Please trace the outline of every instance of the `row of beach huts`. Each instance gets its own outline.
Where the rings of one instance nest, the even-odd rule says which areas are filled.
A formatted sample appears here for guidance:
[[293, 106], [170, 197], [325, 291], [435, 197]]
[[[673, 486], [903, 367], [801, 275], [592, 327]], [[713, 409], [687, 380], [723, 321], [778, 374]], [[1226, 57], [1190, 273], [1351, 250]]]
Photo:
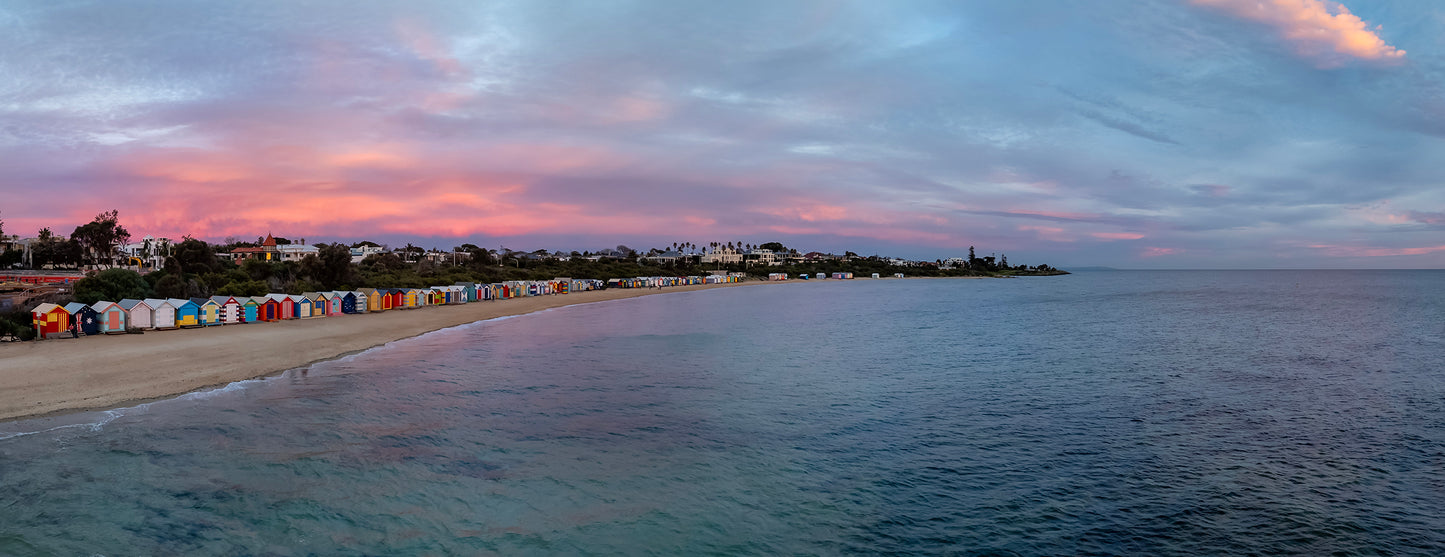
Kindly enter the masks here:
[[536, 296], [563, 294], [609, 288], [636, 288], [741, 282], [740, 274], [702, 277], [640, 277], [633, 279], [614, 279], [605, 283], [601, 280], [560, 278], [547, 281], [510, 281], [490, 284], [465, 282], [446, 286], [392, 289], [364, 288], [352, 291], [307, 292], [299, 295], [278, 294], [250, 297], [221, 295], [208, 298], [126, 299], [118, 301], [101, 301], [89, 305], [77, 302], [64, 305], [40, 304], [31, 313], [38, 338], [53, 338], [74, 335], [120, 334], [144, 330], [164, 330], [317, 318]]

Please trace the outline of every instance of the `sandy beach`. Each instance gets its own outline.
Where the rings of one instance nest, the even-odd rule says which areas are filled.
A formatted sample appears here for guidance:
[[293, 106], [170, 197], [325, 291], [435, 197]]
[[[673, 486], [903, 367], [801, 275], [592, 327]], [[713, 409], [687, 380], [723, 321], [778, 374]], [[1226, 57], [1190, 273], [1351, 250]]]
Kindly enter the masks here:
[[149, 331], [142, 335], [98, 336], [0, 345], [0, 421], [74, 411], [114, 408], [273, 374], [440, 329], [497, 317], [525, 314], [556, 307], [664, 293], [767, 284], [763, 281], [650, 289], [618, 289], [430, 307], [334, 317], [177, 330]]

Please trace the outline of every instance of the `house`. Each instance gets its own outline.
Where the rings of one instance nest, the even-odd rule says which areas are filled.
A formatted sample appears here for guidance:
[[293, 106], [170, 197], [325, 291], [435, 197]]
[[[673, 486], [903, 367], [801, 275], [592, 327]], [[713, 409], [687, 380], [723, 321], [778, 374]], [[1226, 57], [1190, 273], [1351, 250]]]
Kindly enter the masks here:
[[126, 322], [130, 328], [141, 329], [148, 329], [153, 328], [153, 324], [154, 310], [142, 300], [130, 299], [124, 299], [117, 303], [123, 308], [126, 313]]
[[734, 248], [726, 246], [718, 246], [710, 251], [701, 258], [701, 263], [706, 264], [726, 264], [741, 263], [744, 256], [740, 251]]
[[299, 261], [308, 255], [315, 255], [319, 256], [319, 248], [311, 245], [306, 245], [303, 238], [301, 243], [276, 246], [276, 253], [281, 261]]
[[199, 313], [199, 306], [188, 299], [168, 299], [166, 300], [175, 310], [175, 325], [178, 327], [197, 327], [202, 326]]
[[243, 323], [245, 315], [240, 301], [231, 296], [214, 296], [210, 299], [219, 307], [219, 319], [222, 324], [236, 324]]
[[212, 326], [222, 324], [220, 312], [220, 305], [210, 298], [190, 298], [191, 302], [197, 306], [197, 317], [198, 321], [201, 326]]
[[71, 314], [64, 308], [55, 304], [43, 303], [34, 308], [32, 312], [33, 325], [39, 338], [47, 338], [69, 332], [71, 321]]
[[78, 324], [81, 332], [86, 335], [98, 335], [100, 332], [97, 312], [91, 306], [78, 302], [73, 302], [63, 307], [69, 313], [71, 321]]
[[368, 255], [386, 253], [386, 248], [379, 246], [374, 246], [364, 245], [362, 246], [350, 248], [351, 259], [352, 263], [361, 263]]
[[152, 327], [159, 330], [176, 328], [176, 307], [163, 299], [145, 299], [144, 303], [151, 307], [153, 311], [152, 323]]
[[638, 259], [660, 265], [673, 265], [682, 257], [681, 253], [671, 250], [667, 250], [654, 253], [653, 254], [641, 257]]
[[247, 259], [258, 259], [268, 261], [278, 261], [282, 259], [275, 239], [269, 233], [262, 243], [260, 247], [245, 247], [233, 249], [230, 253], [230, 258], [238, 263]]
[[772, 266], [781, 264], [777, 261], [776, 254], [770, 249], [755, 248], [745, 252], [744, 257], [749, 265], [761, 265]]
[[269, 322], [278, 321], [282, 319], [281, 305], [277, 300], [269, 296], [261, 296], [250, 298], [256, 305], [256, 321]]
[[117, 303], [106, 301], [101, 301], [92, 305], [92, 309], [97, 313], [100, 332], [106, 334], [116, 334], [125, 332], [126, 322], [126, 312]]

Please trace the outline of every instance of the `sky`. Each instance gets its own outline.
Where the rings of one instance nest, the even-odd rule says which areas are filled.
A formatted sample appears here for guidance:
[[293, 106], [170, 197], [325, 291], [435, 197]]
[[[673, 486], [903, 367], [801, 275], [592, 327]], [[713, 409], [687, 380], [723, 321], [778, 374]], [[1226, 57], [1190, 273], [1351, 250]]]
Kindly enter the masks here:
[[135, 237], [254, 238], [268, 233], [313, 242], [363, 240], [447, 248], [465, 243], [530, 251], [668, 247], [672, 242], [779, 242], [802, 251], [851, 251], [923, 259], [999, 253], [1016, 263], [1133, 268], [1445, 268], [1445, 4], [1434, 0], [1261, 0], [691, 1], [219, 2], [9, 0], [0, 3], [0, 214], [6, 234], [32, 235], [47, 225], [62, 234], [112, 208]]

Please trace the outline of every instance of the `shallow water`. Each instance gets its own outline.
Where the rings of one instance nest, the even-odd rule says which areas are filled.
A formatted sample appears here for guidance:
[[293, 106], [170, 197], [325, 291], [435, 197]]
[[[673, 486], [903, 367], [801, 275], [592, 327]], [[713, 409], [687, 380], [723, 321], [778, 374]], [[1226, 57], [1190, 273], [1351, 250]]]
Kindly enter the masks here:
[[1445, 387], [1439, 358], [1445, 353], [1445, 272], [1264, 272], [1105, 272], [1013, 280], [926, 280], [774, 285], [671, 294], [577, 306], [449, 329], [268, 379], [120, 411], [0, 424], [0, 555], [261, 554], [962, 554], [966, 555], [1445, 554]]

